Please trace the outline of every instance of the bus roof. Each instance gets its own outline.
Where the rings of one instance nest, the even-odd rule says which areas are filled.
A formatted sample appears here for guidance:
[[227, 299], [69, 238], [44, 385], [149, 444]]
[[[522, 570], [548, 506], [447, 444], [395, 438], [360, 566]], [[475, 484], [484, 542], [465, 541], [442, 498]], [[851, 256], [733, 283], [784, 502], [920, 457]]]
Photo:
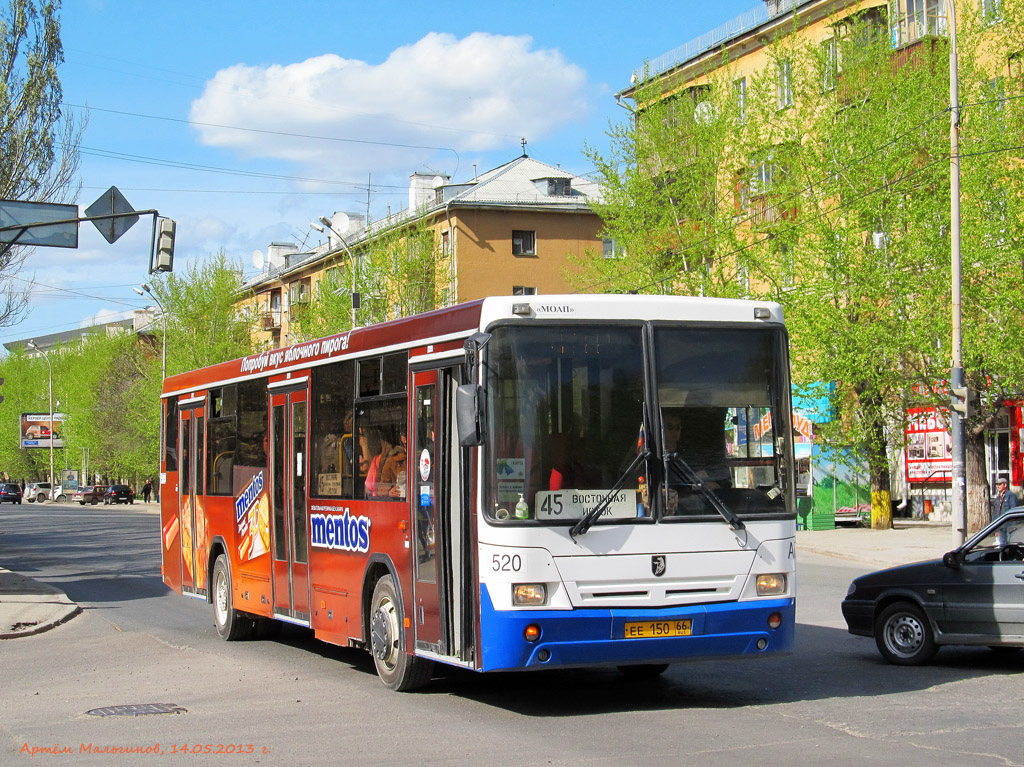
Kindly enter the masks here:
[[164, 382], [163, 398], [257, 377], [281, 374], [315, 365], [365, 355], [369, 352], [386, 353], [419, 347], [446, 344], [459, 341], [502, 320], [624, 320], [783, 324], [782, 307], [775, 302], [658, 295], [639, 295], [571, 294], [564, 295], [498, 296], [486, 298], [271, 350], [168, 377]]

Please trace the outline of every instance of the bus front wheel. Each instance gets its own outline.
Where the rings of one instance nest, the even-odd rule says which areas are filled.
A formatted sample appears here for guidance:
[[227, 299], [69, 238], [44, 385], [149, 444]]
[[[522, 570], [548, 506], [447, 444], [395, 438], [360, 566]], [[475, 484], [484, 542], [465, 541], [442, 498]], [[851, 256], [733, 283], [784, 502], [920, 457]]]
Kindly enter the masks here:
[[213, 600], [215, 615], [215, 624], [219, 636], [226, 641], [234, 641], [252, 636], [253, 621], [240, 613], [233, 608], [230, 567], [226, 556], [222, 555], [216, 559], [213, 574]]
[[401, 615], [401, 609], [393, 578], [389, 575], [380, 579], [375, 585], [371, 602], [370, 625], [371, 652], [378, 675], [388, 688], [398, 691], [413, 690], [426, 684], [431, 679], [432, 661], [409, 655], [405, 650], [405, 631]]

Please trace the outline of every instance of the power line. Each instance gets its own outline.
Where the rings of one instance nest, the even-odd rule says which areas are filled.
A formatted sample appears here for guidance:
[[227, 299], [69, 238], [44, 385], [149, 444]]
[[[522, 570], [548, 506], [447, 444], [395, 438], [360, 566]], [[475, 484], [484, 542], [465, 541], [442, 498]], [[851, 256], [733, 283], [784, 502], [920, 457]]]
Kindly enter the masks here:
[[[452, 152], [459, 159], [459, 154], [454, 148], [360, 139], [332, 136], [328, 136], [262, 129], [225, 124], [211, 123], [163, 116], [138, 113], [72, 104], [66, 104], [71, 107], [145, 119], [163, 121], [196, 126], [211, 127], [260, 134], [325, 141], [362, 144], [388, 147]], [[488, 133], [484, 135], [496, 135], [512, 138], [506, 134], [492, 134]], [[465, 130], [470, 133], [485, 133], [479, 131]], [[422, 127], [442, 128], [427, 125]], [[417, 123], [410, 123], [414, 125], [421, 125]]]

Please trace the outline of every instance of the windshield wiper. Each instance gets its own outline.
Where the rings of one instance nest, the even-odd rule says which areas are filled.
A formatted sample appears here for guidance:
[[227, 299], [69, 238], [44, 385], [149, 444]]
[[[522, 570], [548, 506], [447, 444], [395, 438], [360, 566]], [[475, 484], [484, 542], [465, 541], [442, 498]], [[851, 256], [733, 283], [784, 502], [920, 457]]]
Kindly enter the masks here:
[[739, 518], [718, 496], [711, 488], [707, 487], [693, 469], [676, 453], [667, 453], [666, 458], [673, 467], [680, 472], [686, 482], [697, 490], [730, 525], [735, 530], [741, 530], [745, 528], [744, 523]]
[[634, 460], [619, 478], [611, 490], [604, 495], [595, 507], [585, 514], [570, 530], [570, 536], [575, 543], [576, 536], [586, 533], [597, 519], [604, 512], [632, 474], [650, 455], [650, 451], [645, 449]]

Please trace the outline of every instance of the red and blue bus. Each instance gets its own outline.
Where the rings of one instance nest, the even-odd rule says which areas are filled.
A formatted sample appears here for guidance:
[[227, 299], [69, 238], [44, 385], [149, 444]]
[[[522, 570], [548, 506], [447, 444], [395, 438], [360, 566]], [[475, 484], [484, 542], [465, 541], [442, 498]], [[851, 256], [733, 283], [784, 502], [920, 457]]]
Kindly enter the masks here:
[[795, 608], [795, 488], [787, 336], [780, 306], [774, 303], [646, 295], [496, 296], [273, 350], [167, 378], [163, 390], [164, 444], [161, 469], [162, 577], [172, 590], [213, 603], [217, 631], [225, 640], [248, 638], [279, 622], [306, 626], [325, 642], [368, 649], [386, 686], [405, 691], [427, 683], [435, 662], [483, 672], [606, 665], [637, 675], [655, 675], [677, 660], [782, 654], [793, 649]]

